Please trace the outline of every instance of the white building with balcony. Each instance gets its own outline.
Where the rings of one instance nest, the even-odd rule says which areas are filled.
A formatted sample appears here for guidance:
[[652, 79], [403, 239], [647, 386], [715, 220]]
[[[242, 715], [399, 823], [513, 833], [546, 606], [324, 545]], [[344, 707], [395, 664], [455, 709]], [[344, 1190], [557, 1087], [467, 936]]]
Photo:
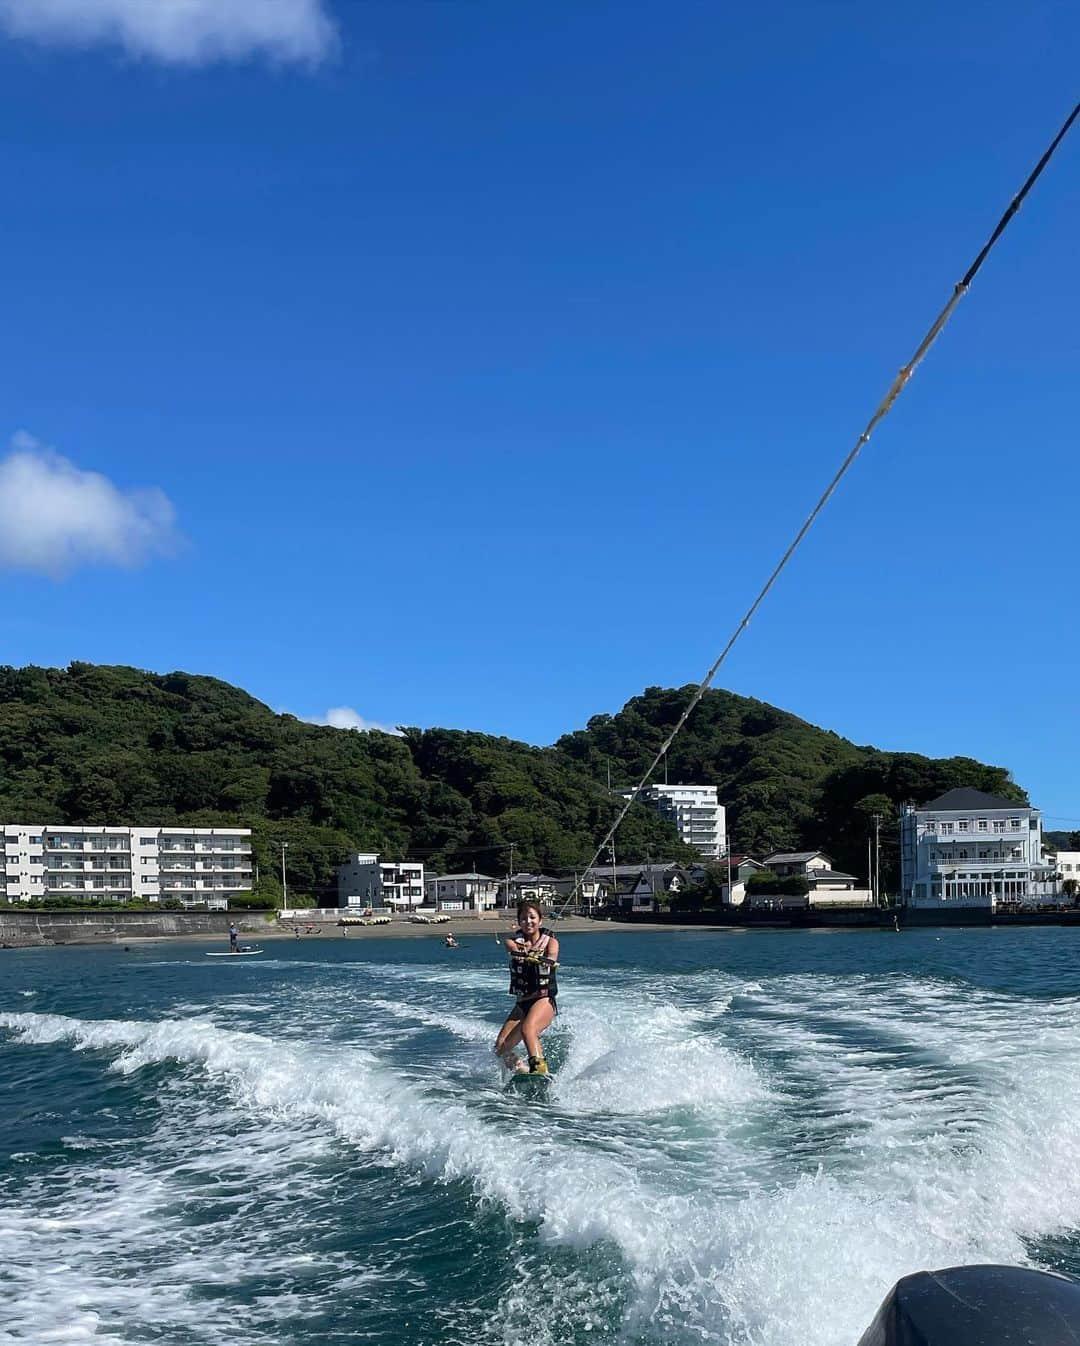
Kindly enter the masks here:
[[380, 862], [378, 853], [356, 852], [337, 870], [339, 907], [382, 907], [407, 908], [418, 907], [423, 903], [424, 889], [424, 866], [418, 862]]
[[[727, 851], [726, 822], [726, 808], [718, 802], [717, 786], [702, 785], [664, 785], [648, 785], [638, 796], [638, 800], [674, 823], [681, 840], [694, 848], [705, 858], [719, 860]], [[630, 798], [632, 791], [623, 791], [623, 798]]]
[[7, 900], [26, 901], [50, 897], [108, 901], [142, 900], [152, 903], [174, 898], [187, 907], [227, 908], [230, 897], [250, 893], [252, 870], [250, 829], [213, 828], [76, 826], [65, 824], [7, 824], [2, 827]]
[[900, 820], [901, 900], [911, 907], [936, 909], [985, 908], [993, 910], [1001, 904], [1034, 903], [1061, 899], [1056, 867], [1043, 856], [1041, 813], [1037, 809], [966, 787], [951, 790], [919, 807], [907, 806]]

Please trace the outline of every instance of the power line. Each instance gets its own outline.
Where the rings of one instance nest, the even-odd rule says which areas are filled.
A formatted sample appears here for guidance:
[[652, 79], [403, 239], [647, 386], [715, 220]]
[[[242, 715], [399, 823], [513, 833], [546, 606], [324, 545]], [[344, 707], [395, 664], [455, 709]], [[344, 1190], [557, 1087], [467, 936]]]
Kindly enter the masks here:
[[[871, 417], [716, 659], [697, 687], [685, 709], [599, 845], [588, 868], [593, 868], [641, 791], [648, 783], [729, 654], [877, 427], [886, 417], [947, 323], [986, 259], [1080, 113], [1078, 102], [1001, 217], [989, 238], [918, 345], [910, 360], [901, 369]], [[579, 896], [576, 888], [563, 904], [564, 908]]]

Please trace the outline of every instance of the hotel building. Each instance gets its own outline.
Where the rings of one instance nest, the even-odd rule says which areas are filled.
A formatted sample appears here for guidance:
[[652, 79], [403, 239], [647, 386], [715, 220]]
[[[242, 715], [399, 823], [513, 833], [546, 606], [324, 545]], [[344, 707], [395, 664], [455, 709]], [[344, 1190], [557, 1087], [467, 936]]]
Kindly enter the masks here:
[[969, 788], [957, 788], [918, 807], [908, 805], [901, 818], [901, 901], [914, 908], [996, 907], [1001, 904], [1058, 900], [1060, 895], [1055, 866], [1044, 859], [1040, 810]]

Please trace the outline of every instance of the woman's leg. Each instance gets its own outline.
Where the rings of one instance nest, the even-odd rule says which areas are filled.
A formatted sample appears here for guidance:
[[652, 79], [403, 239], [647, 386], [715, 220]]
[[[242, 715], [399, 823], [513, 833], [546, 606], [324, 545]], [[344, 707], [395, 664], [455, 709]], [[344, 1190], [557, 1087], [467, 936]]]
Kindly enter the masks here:
[[495, 1053], [502, 1059], [504, 1065], [511, 1070], [524, 1068], [519, 1056], [513, 1049], [522, 1039], [522, 1012], [519, 1007], [515, 1007], [499, 1032], [494, 1048]]
[[554, 1009], [549, 998], [544, 997], [536, 1000], [529, 1007], [520, 1025], [520, 1037], [524, 1042], [530, 1057], [539, 1058], [544, 1055], [539, 1037], [550, 1025], [554, 1017]]

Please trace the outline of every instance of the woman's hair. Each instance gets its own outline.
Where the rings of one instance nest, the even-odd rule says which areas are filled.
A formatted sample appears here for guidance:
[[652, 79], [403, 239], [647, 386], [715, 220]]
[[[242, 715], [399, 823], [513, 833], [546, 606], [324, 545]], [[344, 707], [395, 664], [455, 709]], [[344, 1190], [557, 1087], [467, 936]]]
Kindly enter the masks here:
[[524, 899], [517, 905], [517, 919], [520, 921], [526, 911], [530, 909], [535, 910], [539, 919], [542, 919], [543, 913], [539, 903], [531, 899]]

